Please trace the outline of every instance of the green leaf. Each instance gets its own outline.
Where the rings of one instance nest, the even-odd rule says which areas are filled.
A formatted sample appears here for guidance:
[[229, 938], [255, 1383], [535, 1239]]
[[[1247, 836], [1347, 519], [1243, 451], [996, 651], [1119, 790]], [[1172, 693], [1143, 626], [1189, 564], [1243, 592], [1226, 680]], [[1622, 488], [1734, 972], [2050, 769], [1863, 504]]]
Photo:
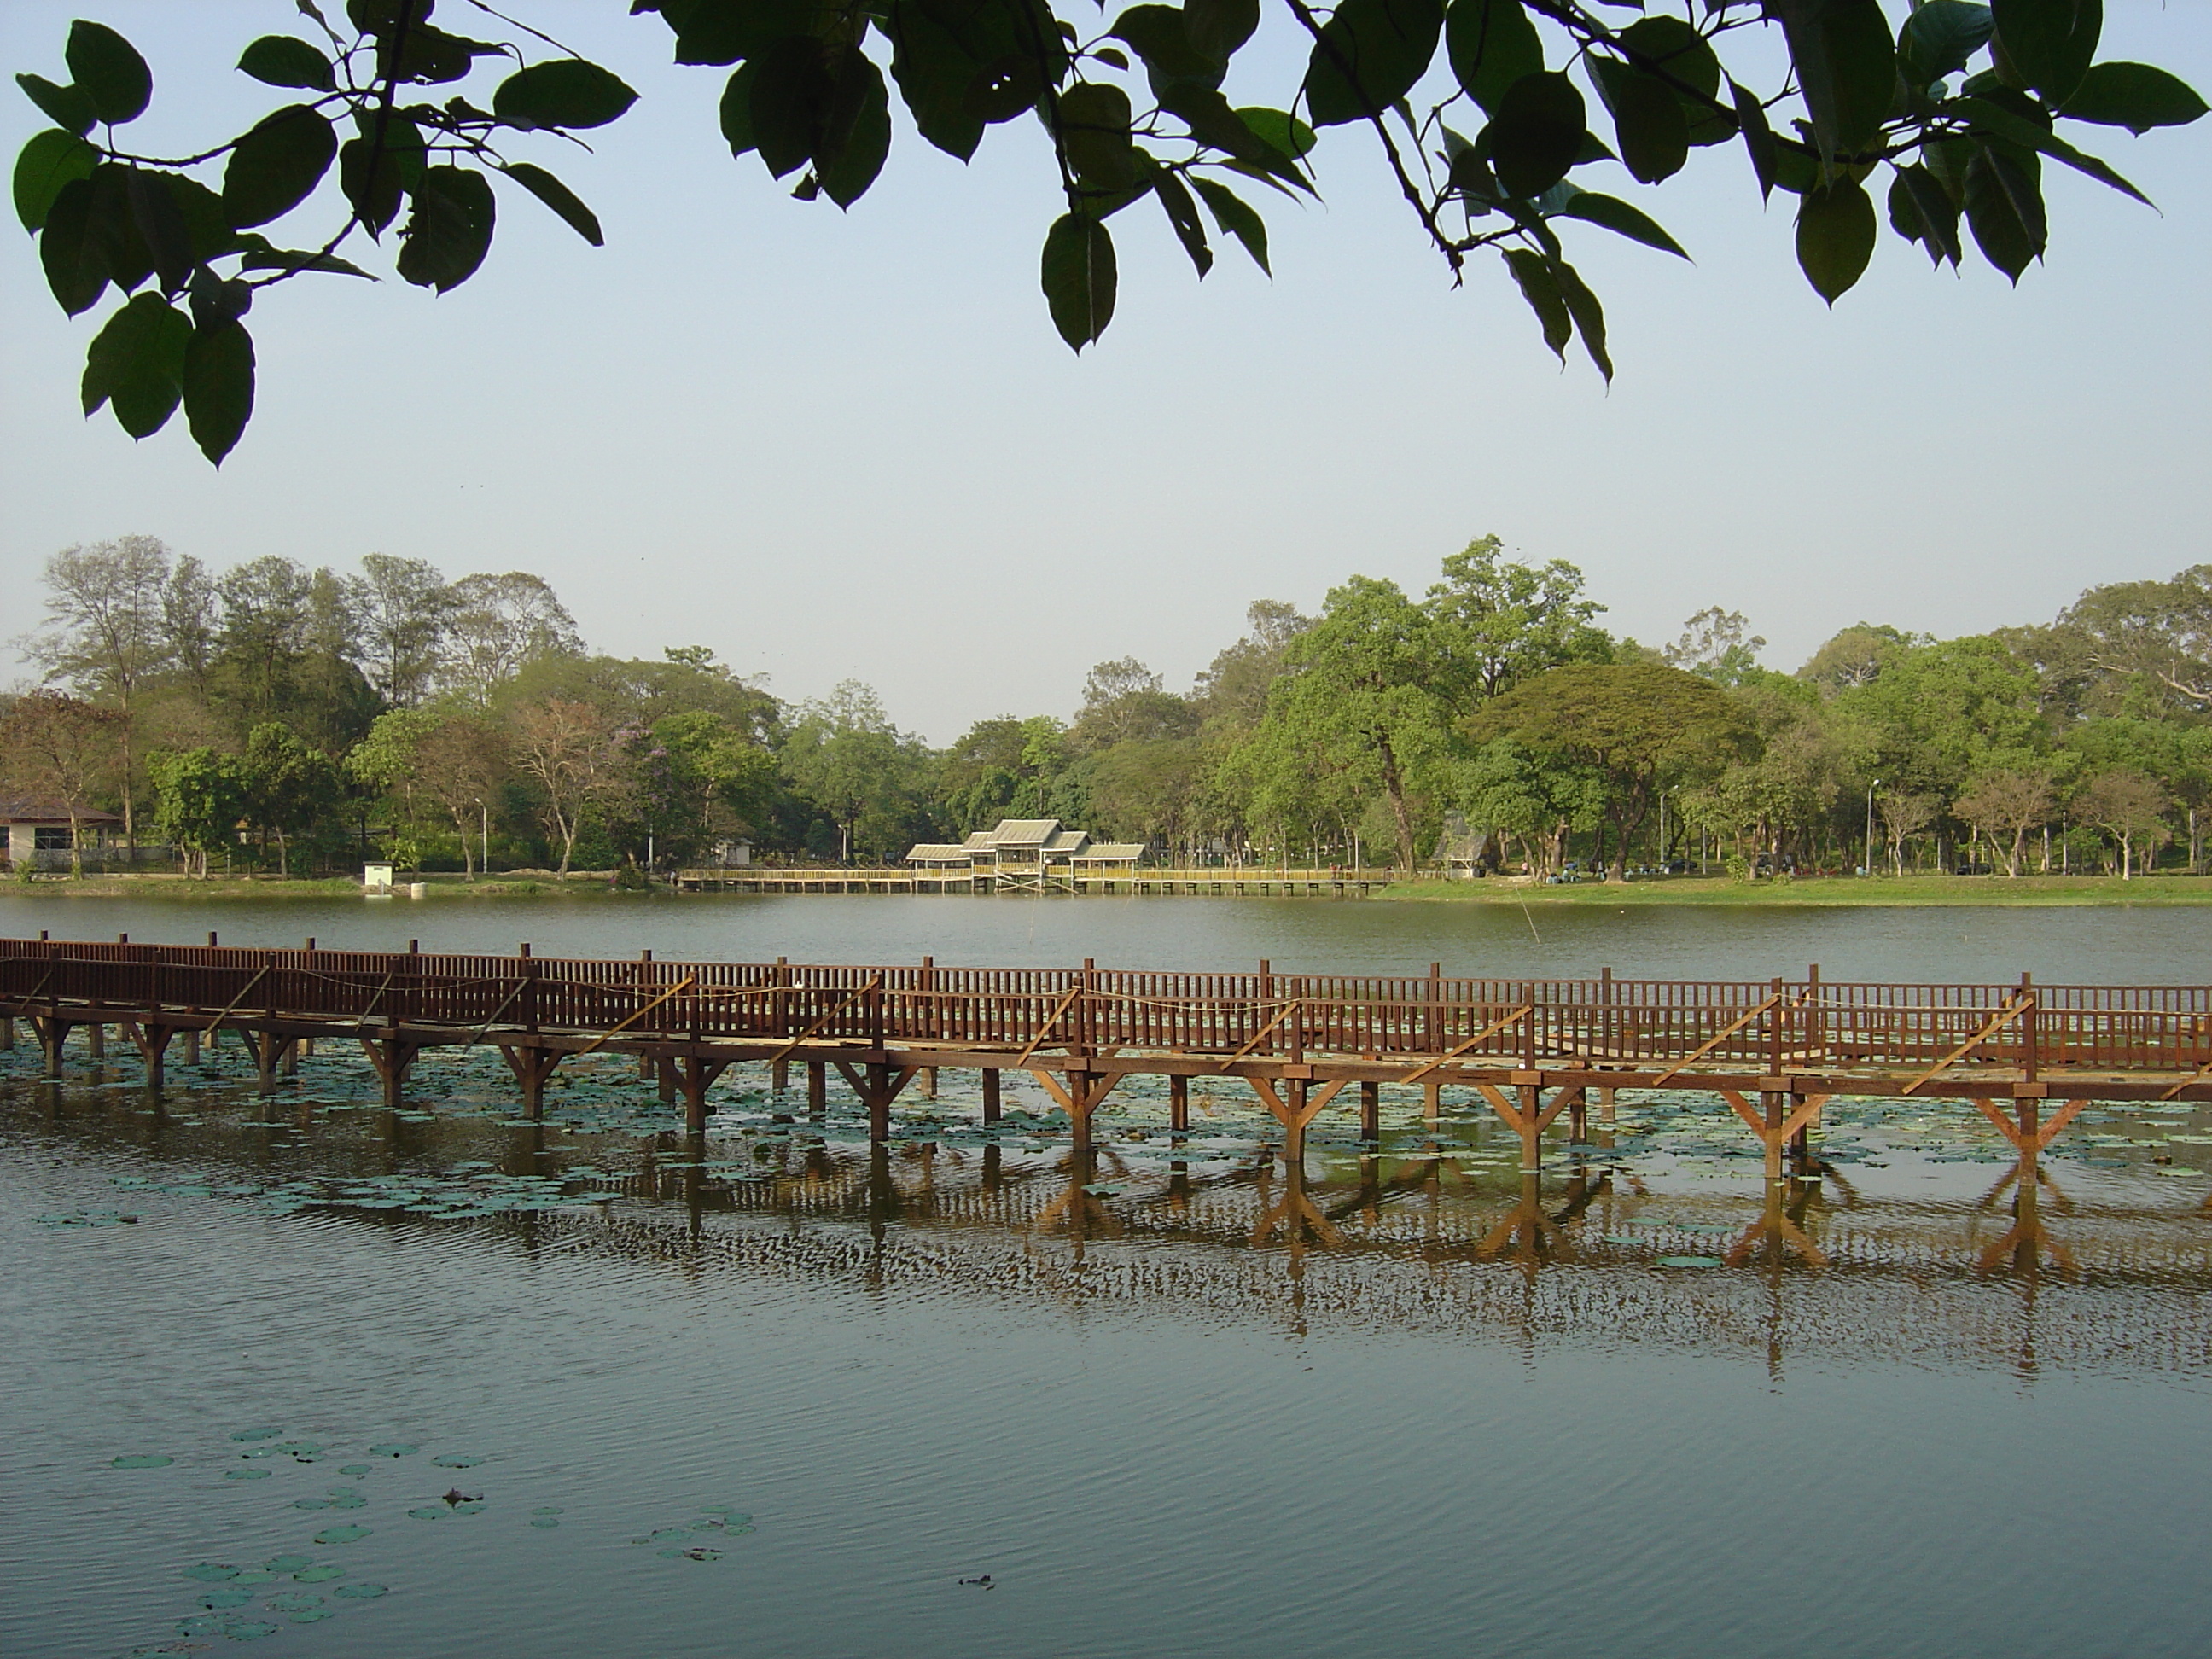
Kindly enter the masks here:
[[2122, 60], [2093, 64], [2060, 112], [2068, 118], [2099, 124], [2125, 127], [2139, 136], [2155, 127], [2186, 125], [2207, 114], [2207, 103], [2192, 88], [2166, 70], [2149, 65]]
[[1274, 149], [1296, 160], [1313, 150], [1318, 137], [1311, 127], [1285, 112], [1259, 106], [1237, 108], [1234, 112], [1249, 129]]
[[1796, 224], [1796, 251], [1800, 265], [1813, 287], [1830, 306], [1859, 281], [1869, 261], [1879, 233], [1876, 210], [1861, 183], [1846, 176], [1826, 186], [1807, 191], [1802, 200]]
[[604, 237], [599, 222], [591, 210], [551, 173], [530, 162], [504, 164], [500, 170], [542, 201], [592, 246], [604, 246]]
[[750, 120], [756, 149], [774, 176], [785, 177], [813, 158], [835, 88], [821, 43], [811, 37], [791, 37], [779, 41], [750, 62], [755, 71], [750, 99]]
[[1954, 268], [1961, 263], [1963, 250], [1959, 234], [1960, 208], [1941, 179], [1925, 164], [1899, 167], [1890, 194], [1893, 226], [1898, 226], [1900, 216], [1898, 191], [1902, 186], [1910, 202], [1912, 220], [1919, 240], [1936, 262], [1948, 260]]
[[1056, 100], [1058, 130], [1068, 163], [1079, 182], [1098, 191], [1116, 191], [1127, 188], [1134, 180], [1135, 160], [1130, 129], [1132, 109], [1127, 93], [1107, 83], [1079, 83], [1060, 94]]
[[1589, 191], [1579, 191], [1556, 210], [1556, 216], [1588, 222], [1650, 246], [1688, 259], [1689, 256], [1675, 240], [1657, 223], [1631, 204], [1609, 195]]
[[179, 173], [160, 173], [185, 222], [192, 259], [201, 264], [222, 255], [238, 252], [246, 245], [245, 239], [230, 226], [221, 196], [196, 179]]
[[1608, 384], [1613, 377], [1613, 367], [1607, 349], [1605, 323], [1601, 307], [1595, 293], [1588, 288], [1571, 265], [1555, 258], [1549, 261], [1561, 296], [1591, 361]]
[[305, 40], [289, 35], [266, 35], [253, 40], [245, 50], [236, 67], [250, 76], [271, 86], [329, 92], [335, 88], [332, 64], [324, 53]]
[[240, 261], [241, 270], [310, 271], [354, 276], [375, 280], [374, 275], [340, 257], [316, 251], [289, 251], [269, 248], [250, 252]]
[[1778, 179], [1777, 144], [1758, 96], [1732, 80], [1729, 88], [1747, 151], [1764, 200], [1770, 198]]
[[1129, 46], [1153, 72], [1155, 82], [1187, 81], [1217, 87], [1222, 76], [1224, 62], [1200, 46], [1191, 36], [1183, 10], [1170, 5], [1149, 3], [1130, 7], [1119, 15], [1107, 33]]
[[1147, 155], [1153, 193], [1159, 200], [1175, 233], [1201, 279], [1209, 272], [1214, 258], [1195, 202], [1178, 174], [1153, 162]]
[[1993, 136], [2050, 156], [2148, 205], [2153, 205], [2145, 195], [2105, 162], [2075, 148], [2035, 121], [2024, 118], [1987, 97], [1962, 98], [1948, 106], [1970, 118], [1977, 132]]
[[864, 52], [848, 48], [842, 56], [828, 131], [816, 155], [817, 171], [823, 191], [842, 209], [848, 209], [872, 184], [886, 161], [892, 137], [887, 91], [880, 70]]
[[719, 105], [719, 125], [734, 158], [756, 149], [750, 106], [756, 65], [748, 60], [734, 70], [727, 81]]
[[1587, 111], [1581, 94], [1564, 73], [1546, 71], [1524, 76], [1508, 89], [1487, 129], [1487, 152], [1500, 185], [1513, 196], [1534, 197], [1565, 176], [1583, 149]]
[[532, 64], [507, 77], [494, 92], [493, 111], [501, 121], [525, 129], [589, 129], [605, 125], [622, 116], [636, 100], [637, 94], [617, 76], [596, 64], [578, 58]]
[[66, 183], [88, 178], [99, 159], [99, 151], [79, 135], [58, 128], [34, 133], [19, 154], [13, 173], [13, 198], [18, 216], [27, 232], [36, 233], [42, 228], [54, 200]]
[[2042, 255], [2047, 242], [2047, 217], [2037, 180], [2009, 157], [1978, 145], [1965, 174], [1965, 210], [1970, 229], [1984, 256], [2015, 284], [2030, 263]]
[[490, 184], [482, 173], [448, 165], [427, 168], [410, 192], [412, 210], [402, 233], [403, 241], [396, 268], [404, 281], [446, 293], [466, 280], [482, 264], [494, 234], [495, 206]]
[[1657, 184], [1679, 171], [1686, 161], [1689, 142], [1688, 122], [1678, 94], [1662, 82], [1617, 62], [1593, 57], [1589, 60], [1598, 85], [1614, 117], [1620, 161], [1640, 183]]
[[239, 320], [251, 310], [254, 289], [242, 277], [223, 278], [204, 265], [194, 273], [190, 289], [190, 309], [197, 334]]
[[1259, 213], [1219, 182], [1193, 173], [1188, 181], [1212, 213], [1220, 231], [1237, 239], [1263, 272], [1270, 274], [1266, 225]]
[[2014, 70], [2054, 105], [2063, 105], [2081, 82], [2093, 61], [2102, 27], [2103, 0], [1993, 0], [1992, 9], [1996, 42]]
[[1545, 67], [1540, 38], [1519, 0], [1454, 0], [1446, 15], [1445, 36], [1448, 56], [1459, 86], [1488, 114], [1493, 116], [1507, 88], [1525, 75], [1541, 72]]
[[1289, 155], [1253, 130], [1218, 90], [1194, 82], [1178, 82], [1164, 84], [1157, 92], [1162, 107], [1183, 120], [1198, 140], [1240, 161], [1270, 173], [1300, 189], [1310, 189], [1304, 176]]
[[1070, 214], [1060, 217], [1048, 230], [1041, 260], [1041, 284], [1053, 319], [1062, 338], [1076, 351], [1099, 338], [1110, 321], [1115, 306], [1116, 276], [1115, 252], [1108, 228], [1096, 218]]
[[183, 290], [196, 264], [191, 234], [169, 183], [183, 177], [132, 167], [125, 173], [125, 195], [132, 221], [165, 293], [173, 295]]
[[477, 57], [504, 57], [505, 50], [495, 44], [466, 39], [417, 22], [411, 23], [399, 47], [396, 60], [391, 56], [395, 37], [380, 40], [377, 58], [380, 72], [388, 64], [391, 74], [400, 82], [423, 84], [449, 83], [467, 77]]
[[966, 88], [981, 65], [960, 33], [924, 0], [894, 0], [884, 27], [894, 43], [892, 72], [919, 131], [930, 143], [964, 161], [973, 155], [986, 124], [967, 108]]
[[313, 191], [329, 168], [337, 149], [337, 137], [331, 122], [319, 112], [304, 104], [278, 110], [258, 123], [239, 140], [225, 167], [222, 196], [233, 226], [241, 228], [268, 222], [290, 211]]
[[191, 434], [205, 457], [218, 467], [238, 441], [252, 415], [255, 386], [255, 364], [252, 343], [245, 326], [234, 320], [216, 327], [194, 330], [184, 356], [182, 396]]
[[111, 318], [89, 346], [81, 392], [84, 413], [89, 417], [104, 404], [112, 404], [118, 422], [134, 439], [142, 440], [164, 425], [181, 398], [185, 354], [193, 331], [189, 318], [155, 294], [137, 295]]
[[60, 127], [79, 136], [86, 134], [99, 118], [89, 97], [80, 87], [59, 85], [33, 74], [20, 73], [15, 78], [29, 100]]
[[1962, 70], [1969, 60], [1989, 42], [1994, 24], [1989, 6], [1964, 0], [1925, 0], [1905, 18], [1898, 38], [1899, 68], [1911, 85], [1922, 88]]
[[347, 141], [341, 148], [338, 161], [341, 189], [373, 237], [378, 237], [397, 216], [405, 188], [423, 172], [428, 155], [422, 131], [408, 118], [393, 113], [385, 123], [380, 152], [376, 147], [374, 120], [368, 133]]
[[154, 256], [139, 231], [131, 204], [129, 186], [132, 168], [122, 163], [104, 162], [95, 167], [88, 181], [92, 191], [86, 234], [97, 241], [109, 280], [120, 290], [127, 294], [145, 282], [154, 270]]
[[1443, 23], [1443, 0], [1340, 0], [1313, 48], [1304, 84], [1310, 118], [1316, 126], [1343, 124], [1380, 115], [1412, 89], [1433, 58]]
[[777, 39], [809, 33], [812, 6], [806, 0], [696, 0], [687, 8], [662, 7], [663, 15], [678, 31], [675, 63], [690, 65], [728, 65], [764, 50]]
[[1042, 94], [1047, 82], [1031, 55], [1020, 52], [1006, 54], [983, 65], [971, 78], [964, 93], [965, 106], [973, 115], [988, 125], [1007, 122], [1033, 109]]
[[96, 303], [109, 282], [109, 270], [100, 237], [94, 233], [94, 185], [90, 178], [65, 181], [47, 208], [40, 242], [40, 261], [51, 290], [67, 314], [79, 315]]
[[1540, 321], [1545, 342], [1564, 364], [1565, 347], [1573, 337], [1572, 320], [1550, 264], [1541, 255], [1527, 249], [1502, 249], [1503, 257], [1528, 303]]
[[1187, 0], [1183, 8], [1185, 32], [1194, 47], [1224, 71], [1231, 59], [1256, 31], [1261, 17], [1260, 0]]
[[88, 95], [99, 120], [112, 125], [128, 123], [143, 112], [149, 100], [153, 84], [150, 70], [136, 49], [117, 32], [99, 23], [79, 20], [72, 23], [64, 56], [76, 83]]
[[1824, 157], [1857, 154], [1877, 132], [1892, 104], [1896, 82], [1895, 48], [1879, 0], [1771, 0], [1768, 12], [1779, 15], [1812, 122], [1814, 139]]

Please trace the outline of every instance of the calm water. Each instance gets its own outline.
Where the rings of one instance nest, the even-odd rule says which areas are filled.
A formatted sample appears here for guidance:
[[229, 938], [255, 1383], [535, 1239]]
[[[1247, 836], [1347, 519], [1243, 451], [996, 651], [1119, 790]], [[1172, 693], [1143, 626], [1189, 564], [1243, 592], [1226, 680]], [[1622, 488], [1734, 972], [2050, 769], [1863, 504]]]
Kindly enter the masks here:
[[[1337, 1125], [1290, 1171], [1229, 1089], [1197, 1096], [1194, 1135], [1171, 1143], [1158, 1097], [1132, 1091], [1089, 1165], [1041, 1118], [981, 1131], [969, 1078], [902, 1099], [897, 1144], [872, 1156], [843, 1097], [820, 1123], [733, 1072], [700, 1161], [633, 1067], [609, 1058], [565, 1067], [543, 1127], [517, 1127], [495, 1057], [426, 1058], [407, 1112], [382, 1112], [367, 1066], [328, 1046], [268, 1103], [230, 1046], [154, 1104], [119, 1044], [57, 1089], [37, 1082], [29, 1046], [1, 1054], [0, 1655], [230, 1650], [313, 1656], [619, 1654], [1104, 1659], [1109, 1656], [1718, 1656], [2200, 1655], [2211, 1623], [2212, 1112], [2099, 1111], [2070, 1133], [2028, 1190], [1994, 1135], [1947, 1103], [1832, 1110], [1823, 1152], [1834, 1172], [1770, 1209], [1745, 1140], [1692, 1095], [1632, 1100], [1586, 1158], [1560, 1145], [1533, 1193], [1515, 1173], [1515, 1144], [1469, 1112], [1425, 1127], [1413, 1097], [1389, 1099], [1382, 1155], [1361, 1157]], [[1540, 945], [1516, 912], [1328, 902], [876, 899], [213, 908], [13, 899], [0, 927], [99, 936], [467, 947], [841, 959], [1358, 966], [1765, 975], [1818, 960], [1830, 976], [2203, 979], [2203, 922], [2181, 911], [1537, 913]]]

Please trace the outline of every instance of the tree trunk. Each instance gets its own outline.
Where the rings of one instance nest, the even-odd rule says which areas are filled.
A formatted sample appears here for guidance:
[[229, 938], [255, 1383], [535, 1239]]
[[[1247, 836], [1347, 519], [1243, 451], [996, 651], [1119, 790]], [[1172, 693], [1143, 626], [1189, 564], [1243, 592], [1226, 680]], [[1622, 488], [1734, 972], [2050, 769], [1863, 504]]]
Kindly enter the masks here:
[[569, 872], [574, 844], [579, 826], [568, 818], [565, 815], [556, 812], [555, 817], [556, 832], [562, 837], [562, 851], [556, 874], [564, 878]]
[[135, 852], [136, 847], [133, 793], [133, 756], [130, 709], [127, 701], [122, 705], [120, 726], [121, 744], [121, 788], [124, 830], [126, 848]]
[[[71, 863], [72, 878], [81, 880], [83, 875], [82, 850], [82, 838], [78, 818], [72, 801], [70, 817], [71, 840]], [[35, 865], [35, 850], [33, 859]]]
[[284, 830], [279, 828], [276, 832], [280, 854], [280, 878], [289, 878], [289, 841]]
[[1381, 765], [1383, 781], [1399, 835], [1401, 867], [1407, 880], [1414, 878], [1416, 857], [1413, 830], [1405, 793], [1403, 777], [1388, 740], [1377, 743], [1377, 752]]

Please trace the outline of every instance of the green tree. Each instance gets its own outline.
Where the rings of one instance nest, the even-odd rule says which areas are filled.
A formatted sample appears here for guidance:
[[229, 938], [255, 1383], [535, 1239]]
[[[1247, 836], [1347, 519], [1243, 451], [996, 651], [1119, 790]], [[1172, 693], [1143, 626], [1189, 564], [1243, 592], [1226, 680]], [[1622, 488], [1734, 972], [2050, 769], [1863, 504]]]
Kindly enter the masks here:
[[1592, 769], [1604, 781], [1606, 817], [1613, 829], [1610, 878], [1626, 881], [1628, 844], [1652, 811], [1662, 785], [1716, 758], [1738, 740], [1738, 731], [1725, 695], [1706, 682], [1676, 668], [1640, 663], [1617, 665], [1571, 665], [1552, 670], [1485, 707], [1477, 720], [1479, 735], [1511, 736], [1530, 748]]
[[2164, 817], [2170, 804], [2165, 792], [2147, 775], [2131, 768], [2112, 768], [2092, 777], [2074, 799], [2073, 808], [2077, 817], [2100, 827], [2112, 836], [2119, 851], [2118, 872], [2123, 880], [2130, 879], [2139, 866], [2147, 866], [2172, 830]]
[[1398, 844], [1398, 862], [1411, 875], [1418, 846], [1413, 798], [1455, 751], [1450, 706], [1443, 696], [1431, 613], [1388, 580], [1357, 575], [1327, 595], [1322, 617], [1286, 645], [1285, 671], [1271, 690], [1266, 716], [1235, 761], [1273, 820], [1289, 830], [1294, 814], [1309, 823], [1358, 816], [1348, 798], [1387, 801]]
[[[1968, 244], [2015, 283], [2047, 247], [2043, 165], [2067, 166], [2140, 199], [2134, 185], [2072, 143], [2086, 125], [2144, 131], [2197, 121], [2207, 107], [2192, 89], [2156, 66], [2096, 60], [2102, 8], [2086, 0], [2003, 0], [1991, 9], [1955, 0], [1706, 0], [1695, 21], [1587, 0], [1344, 0], [1325, 14], [1293, 0], [1284, 25], [1312, 42], [1302, 77], [1265, 106], [1233, 106], [1222, 91], [1261, 23], [1258, 0], [1129, 8], [1101, 31], [1091, 9], [1040, 0], [976, 0], [951, 12], [925, 0], [785, 11], [697, 0], [636, 0], [672, 32], [676, 61], [729, 71], [718, 106], [720, 142], [796, 182], [795, 197], [851, 208], [880, 174], [893, 143], [892, 88], [922, 140], [965, 161], [993, 125], [1045, 145], [1064, 199], [1044, 235], [1039, 278], [1053, 325], [1078, 351], [1103, 335], [1116, 307], [1115, 216], [1149, 198], [1201, 277], [1225, 239], [1267, 268], [1266, 223], [1239, 191], [1255, 182], [1297, 198], [1316, 188], [1316, 129], [1356, 129], [1378, 143], [1391, 189], [1453, 275], [1494, 255], [1561, 357], [1576, 337], [1602, 375], [1613, 374], [1602, 306], [1566, 255], [1599, 231], [1680, 256], [1684, 249], [1638, 206], [1585, 185], [1583, 168], [1620, 161], [1638, 182], [1656, 185], [1682, 171], [1692, 147], [1737, 146], [1760, 194], [1795, 197], [1796, 260], [1831, 305], [1862, 277], [1887, 222], [1938, 265], [1961, 264]], [[238, 64], [288, 100], [228, 142], [210, 134], [181, 164], [134, 149], [128, 130], [151, 102], [153, 72], [125, 38], [95, 21], [74, 22], [62, 58], [72, 79], [18, 78], [54, 126], [33, 137], [18, 161], [16, 201], [58, 304], [73, 317], [123, 295], [89, 346], [82, 400], [143, 439], [182, 407], [201, 451], [219, 464], [252, 417], [256, 356], [244, 321], [257, 289], [314, 272], [355, 276], [386, 228], [398, 277], [444, 294], [471, 278], [490, 252], [500, 190], [527, 194], [595, 246], [605, 240], [596, 214], [523, 149], [608, 126], [635, 104], [636, 93], [603, 66], [544, 50], [550, 33], [487, 7], [470, 22], [504, 24], [501, 40], [475, 40], [431, 23], [431, 0], [353, 0], [307, 12], [313, 29], [252, 40]]]
[[320, 827], [334, 814], [343, 790], [337, 768], [325, 754], [305, 742], [283, 723], [270, 721], [253, 727], [239, 763], [244, 817], [260, 837], [264, 849], [273, 835], [278, 846], [280, 874], [288, 875], [290, 837]]
[[1741, 613], [1711, 605], [1690, 617], [1674, 644], [1662, 650], [1662, 660], [1725, 687], [1739, 686], [1759, 672], [1756, 654], [1767, 643], [1763, 637], [1750, 634], [1748, 621]]
[[237, 758], [204, 746], [176, 752], [156, 752], [148, 757], [148, 771], [155, 790], [157, 833], [185, 853], [188, 876], [207, 878], [209, 855], [214, 849], [229, 844], [246, 811], [244, 772]]
[[82, 819], [94, 793], [113, 777], [119, 760], [121, 718], [117, 712], [59, 692], [42, 690], [18, 697], [0, 723], [0, 768], [15, 792], [58, 808], [70, 821], [72, 877], [82, 876]]
[[1442, 580], [1425, 596], [1438, 690], [1464, 709], [1476, 701], [1497, 696], [1549, 669], [1565, 663], [1610, 661], [1613, 653], [1610, 638], [1592, 621], [1605, 607], [1583, 597], [1583, 573], [1567, 561], [1553, 560], [1539, 568], [1506, 561], [1501, 538], [1493, 534], [1478, 539], [1442, 562]]
[[920, 744], [894, 727], [872, 688], [849, 679], [836, 686], [829, 698], [803, 707], [781, 750], [780, 763], [795, 793], [821, 811], [837, 830], [839, 862], [850, 863], [858, 845], [886, 854], [915, 827], [927, 789], [927, 757]]

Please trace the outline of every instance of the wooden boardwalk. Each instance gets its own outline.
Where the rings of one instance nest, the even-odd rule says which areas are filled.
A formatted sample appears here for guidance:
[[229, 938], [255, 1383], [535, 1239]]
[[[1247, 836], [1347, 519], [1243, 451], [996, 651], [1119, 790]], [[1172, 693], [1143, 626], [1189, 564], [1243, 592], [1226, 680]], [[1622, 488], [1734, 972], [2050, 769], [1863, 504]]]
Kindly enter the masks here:
[[1323, 1109], [1357, 1108], [1363, 1137], [1376, 1138], [1382, 1087], [1419, 1085], [1432, 1113], [1447, 1086], [1474, 1091], [1521, 1138], [1525, 1170], [1540, 1167], [1543, 1134], [1564, 1113], [1576, 1140], [1619, 1090], [1702, 1090], [1721, 1097], [1764, 1149], [1770, 1180], [1808, 1158], [1808, 1127], [1835, 1097], [1944, 1097], [1972, 1101], [2023, 1155], [2041, 1151], [2090, 1101], [2212, 1101], [2212, 987], [1858, 984], [1805, 978], [1709, 981], [1528, 979], [1334, 975], [1129, 970], [1101, 968], [1022, 969], [669, 962], [446, 954], [224, 948], [0, 939], [0, 1018], [30, 1023], [57, 1077], [72, 1029], [117, 1030], [139, 1048], [155, 1088], [171, 1042], [231, 1030], [250, 1044], [269, 1085], [304, 1038], [358, 1040], [398, 1105], [415, 1056], [432, 1046], [494, 1045], [514, 1069], [527, 1113], [539, 1114], [546, 1081], [566, 1058], [603, 1049], [640, 1055], [685, 1103], [691, 1130], [704, 1132], [709, 1088], [731, 1065], [765, 1062], [780, 1088], [793, 1062], [807, 1067], [810, 1107], [818, 1109], [833, 1066], [867, 1105], [874, 1139], [890, 1138], [892, 1104], [910, 1083], [947, 1066], [981, 1072], [986, 1120], [996, 1118], [1001, 1073], [1031, 1073], [1067, 1114], [1077, 1146], [1091, 1145], [1092, 1117], [1125, 1077], [1166, 1078], [1174, 1127], [1188, 1128], [1190, 1079], [1237, 1079], [1282, 1126], [1286, 1158], [1302, 1157], [1306, 1128]]
[[802, 894], [860, 893], [1014, 894], [1260, 896], [1363, 896], [1399, 879], [1393, 871], [1355, 868], [1279, 869], [1240, 867], [1078, 869], [1065, 866], [1007, 866], [954, 870], [904, 867], [777, 866], [755, 866], [679, 870], [672, 879], [684, 890]]

